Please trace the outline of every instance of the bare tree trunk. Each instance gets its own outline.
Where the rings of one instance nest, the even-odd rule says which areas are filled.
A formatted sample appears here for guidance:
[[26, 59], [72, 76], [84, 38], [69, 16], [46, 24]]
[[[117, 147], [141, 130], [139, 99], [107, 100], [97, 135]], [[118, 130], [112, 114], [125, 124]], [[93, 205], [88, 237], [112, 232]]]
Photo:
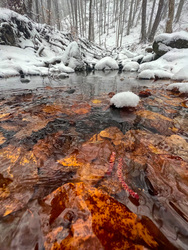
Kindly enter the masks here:
[[51, 13], [52, 9], [51, 8], [51, 0], [47, 0], [47, 24], [50, 25], [51, 25]]
[[39, 1], [41, 2], [41, 7], [42, 19], [42, 23], [45, 23], [45, 19], [44, 10], [43, 0]]
[[151, 31], [148, 39], [151, 43], [153, 40], [157, 29], [160, 21], [161, 19], [161, 15], [164, 4], [164, 0], [159, 0], [158, 8], [155, 20]]
[[106, 33], [106, 9], [107, 7], [106, 0], [104, 0], [104, 33]]
[[90, 41], [94, 41], [94, 13], [93, 0], [90, 0], [89, 11], [89, 25], [88, 40]]
[[124, 32], [125, 19], [126, 15], [127, 1], [127, 0], [124, 1], [123, 14], [123, 18], [121, 32], [120, 46], [122, 46], [122, 40]]
[[59, 5], [59, 4], [58, 0], [56, 0], [55, 2], [54, 0], [54, 5], [55, 13], [56, 17], [55, 18], [58, 30], [60, 30], [61, 29], [60, 20]]
[[40, 16], [39, 11], [39, 5], [38, 0], [35, 0], [35, 3], [36, 15], [35, 21], [39, 23], [39, 14]]
[[179, 3], [175, 18], [175, 22], [177, 23], [179, 21], [183, 7], [185, 0], [180, 0]]
[[156, 2], [156, 0], [153, 0], [152, 10], [151, 13], [149, 23], [148, 30], [148, 34], [150, 34], [152, 25], [153, 16]]
[[146, 42], [146, 14], [147, 4], [147, 0], [143, 0], [142, 3], [142, 17], [141, 32], [141, 42]]
[[133, 26], [134, 24], [135, 17], [138, 9], [139, 0], [135, 0], [134, 3], [134, 8], [132, 18], [132, 22], [131, 20]]
[[31, 1], [28, 1], [27, 10], [27, 15], [32, 19], [33, 18], [32, 11], [33, 4], [33, 0], [29, 0]]
[[129, 17], [127, 29], [127, 35], [131, 34], [130, 33], [130, 30], [132, 23], [131, 24], [132, 16], [133, 8], [133, 4], [134, 0], [131, 0], [130, 10], [129, 13]]
[[81, 0], [80, 3], [80, 10], [81, 18], [82, 22], [81, 20], [82, 26], [82, 33], [81, 31], [83, 37], [85, 33], [84, 20], [84, 16], [83, 5], [83, 1]]
[[168, 11], [168, 17], [166, 25], [166, 32], [168, 33], [172, 33], [173, 31], [172, 26], [174, 15], [174, 7], [175, 1], [173, 0], [169, 0]]

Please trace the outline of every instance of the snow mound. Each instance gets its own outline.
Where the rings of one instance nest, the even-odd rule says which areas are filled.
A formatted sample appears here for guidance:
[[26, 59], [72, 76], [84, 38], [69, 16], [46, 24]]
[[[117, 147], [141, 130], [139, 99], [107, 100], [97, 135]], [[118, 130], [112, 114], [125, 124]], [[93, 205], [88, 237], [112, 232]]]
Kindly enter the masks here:
[[133, 58], [133, 57], [137, 56], [137, 54], [130, 51], [126, 49], [124, 49], [120, 52], [125, 55], [129, 58]]
[[138, 71], [139, 67], [139, 64], [136, 62], [128, 62], [124, 64], [123, 71], [132, 71], [130, 72]]
[[132, 92], [128, 92], [130, 91], [126, 92], [123, 92], [115, 94], [111, 99], [110, 102], [111, 106], [113, 104], [114, 106], [118, 108], [127, 107], [136, 107], [138, 104], [140, 100], [139, 96], [138, 96]]
[[100, 70], [109, 69], [115, 70], [119, 69], [117, 62], [112, 58], [110, 57], [105, 57], [103, 58], [96, 63], [95, 68], [96, 70]]
[[156, 55], [152, 54], [149, 54], [147, 55], [142, 58], [142, 59], [141, 63], [150, 62], [154, 60], [154, 56]]
[[177, 80], [188, 80], [188, 65], [185, 66], [178, 71], [178, 72], [173, 75], [172, 79]]
[[63, 62], [60, 63], [55, 65], [54, 65], [50, 68], [50, 72], [59, 72], [70, 73], [74, 73], [74, 70], [72, 68], [65, 66]]
[[81, 54], [80, 49], [77, 42], [74, 41], [70, 43], [65, 50], [65, 51], [62, 57], [62, 61], [63, 61], [66, 66], [67, 64], [70, 68], [74, 69], [78, 68], [84, 70], [84, 63], [83, 63]]
[[138, 76], [139, 79], [153, 79], [157, 78], [162, 79], [171, 79], [173, 75], [172, 73], [162, 70], [153, 70], [147, 69], [149, 70], [145, 70], [141, 72]]
[[183, 82], [179, 83], [175, 83], [168, 85], [167, 90], [172, 90], [177, 89], [179, 92], [184, 93], [188, 93], [188, 82]]
[[159, 42], [160, 41], [167, 45], [173, 41], [176, 41], [180, 39], [185, 40], [187, 40], [188, 42], [188, 32], [182, 31], [178, 32], [170, 33], [165, 33], [158, 35], [155, 39], [156, 42]]
[[142, 79], [162, 78], [178, 80], [188, 80], [188, 68], [187, 64], [188, 60], [188, 49], [172, 49], [171, 51], [167, 52], [167, 53], [156, 60], [151, 62], [147, 62], [140, 65], [139, 70], [140, 73], [138, 77]]

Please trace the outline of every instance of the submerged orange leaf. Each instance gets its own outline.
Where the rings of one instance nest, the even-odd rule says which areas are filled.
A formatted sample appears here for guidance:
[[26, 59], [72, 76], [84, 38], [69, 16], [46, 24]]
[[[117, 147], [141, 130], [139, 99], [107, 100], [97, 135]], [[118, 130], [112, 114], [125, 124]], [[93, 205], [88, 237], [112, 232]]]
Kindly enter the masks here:
[[91, 101], [93, 102], [91, 103], [96, 104], [100, 104], [101, 102], [101, 100], [95, 99]]
[[136, 111], [136, 114], [144, 118], [152, 120], [160, 119], [165, 120], [171, 122], [172, 122], [172, 119], [169, 118], [160, 114], [147, 110], [138, 110], [140, 111]]
[[72, 155], [69, 157], [67, 157], [61, 160], [58, 160], [59, 163], [64, 166], [68, 167], [73, 166], [74, 167], [78, 167], [82, 165], [82, 163], [79, 163], [76, 158], [76, 155]]
[[3, 144], [6, 140], [6, 139], [0, 131], [0, 144]]
[[87, 103], [80, 103], [82, 104], [77, 103], [75, 104], [71, 107], [72, 112], [73, 112], [80, 115], [89, 113], [91, 109], [91, 106]]

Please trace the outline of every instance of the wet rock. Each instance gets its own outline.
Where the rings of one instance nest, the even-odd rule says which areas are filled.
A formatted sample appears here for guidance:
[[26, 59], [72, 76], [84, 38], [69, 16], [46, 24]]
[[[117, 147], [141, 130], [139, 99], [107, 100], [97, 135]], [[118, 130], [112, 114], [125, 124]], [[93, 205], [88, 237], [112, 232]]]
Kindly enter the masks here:
[[143, 126], [155, 133], [159, 133], [165, 135], [170, 135], [173, 133], [171, 129], [169, 129], [174, 127], [174, 125], [173, 120], [169, 118], [158, 113], [147, 110], [140, 110], [135, 112], [135, 113], [138, 117], [137, 118], [137, 120], [135, 120], [135, 124], [139, 124], [139, 126]]
[[151, 96], [151, 94], [150, 90], [144, 90], [139, 92], [139, 97], [146, 97]]
[[57, 77], [60, 79], [64, 79], [69, 78], [69, 75], [66, 73], [61, 73], [60, 75], [59, 73]]

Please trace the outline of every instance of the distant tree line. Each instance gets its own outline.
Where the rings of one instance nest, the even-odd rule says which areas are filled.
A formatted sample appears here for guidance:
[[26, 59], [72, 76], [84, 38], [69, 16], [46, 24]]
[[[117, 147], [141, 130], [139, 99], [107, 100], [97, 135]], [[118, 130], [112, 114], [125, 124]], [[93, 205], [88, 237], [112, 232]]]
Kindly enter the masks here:
[[70, 31], [75, 38], [75, 39], [79, 36], [87, 37], [91, 41], [96, 41], [95, 34], [97, 34], [98, 43], [101, 44], [101, 37], [108, 34], [113, 29], [116, 35], [116, 45], [117, 47], [122, 45], [122, 37], [130, 34], [132, 28], [136, 26], [139, 22], [141, 23], [140, 42], [153, 41], [155, 35], [161, 21], [165, 20], [166, 24], [165, 31], [169, 33], [173, 32], [173, 23], [179, 21], [185, 1], [186, 0], [2, 0], [1, 7], [7, 7], [22, 14], [27, 14], [32, 19], [37, 22], [46, 23], [50, 25], [55, 26], [59, 29], [63, 29], [61, 21], [65, 18], [69, 18]]

